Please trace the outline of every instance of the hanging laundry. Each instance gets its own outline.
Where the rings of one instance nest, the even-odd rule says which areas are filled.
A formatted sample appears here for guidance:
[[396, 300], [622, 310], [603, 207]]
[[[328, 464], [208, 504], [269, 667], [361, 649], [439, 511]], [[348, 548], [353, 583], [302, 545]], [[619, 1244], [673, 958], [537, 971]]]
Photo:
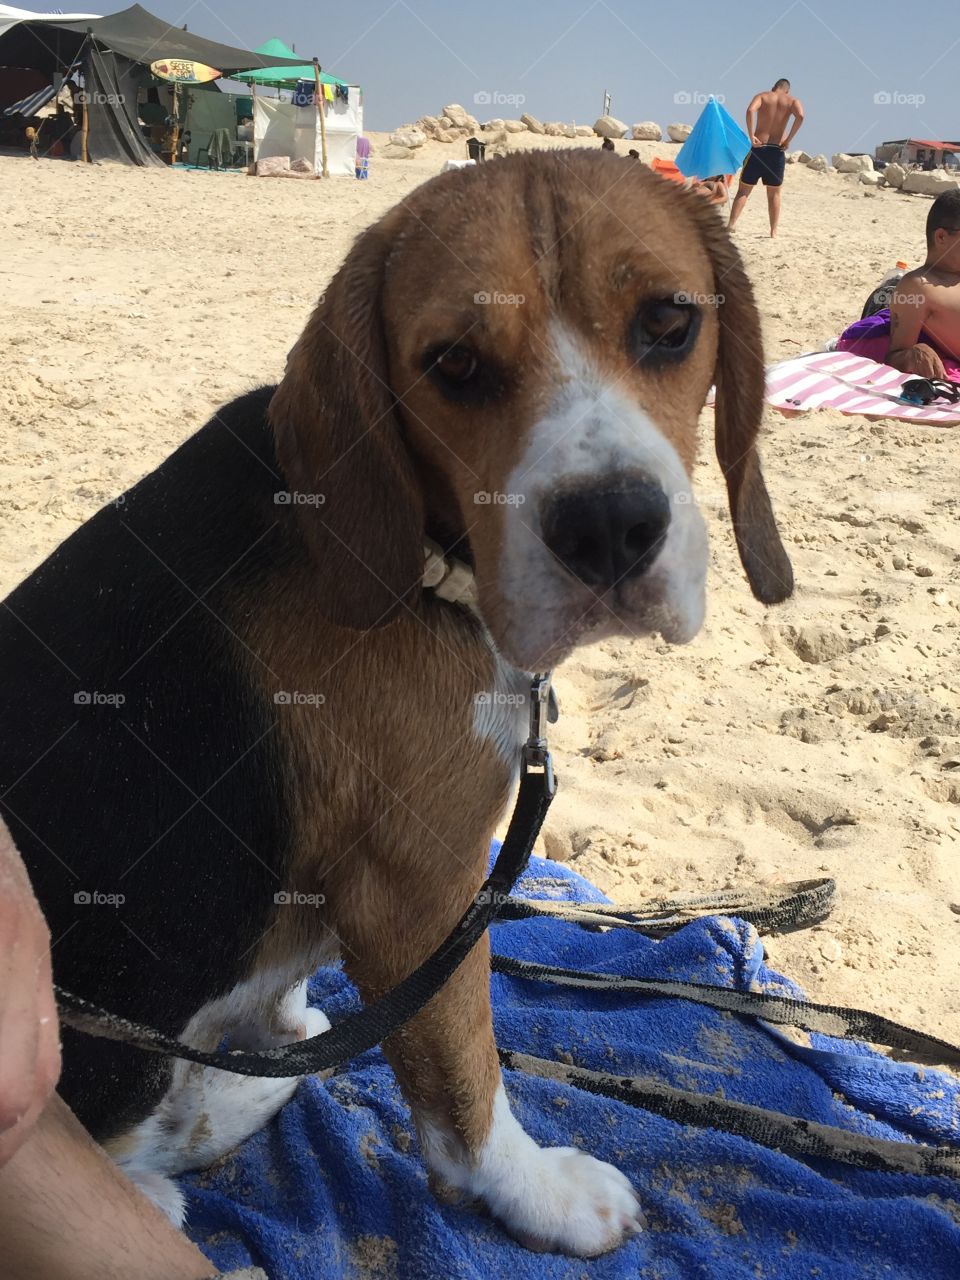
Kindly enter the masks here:
[[329, 84], [325, 84], [322, 86], [323, 90], [323, 95], [326, 102], [334, 102], [335, 98], [333, 86]]

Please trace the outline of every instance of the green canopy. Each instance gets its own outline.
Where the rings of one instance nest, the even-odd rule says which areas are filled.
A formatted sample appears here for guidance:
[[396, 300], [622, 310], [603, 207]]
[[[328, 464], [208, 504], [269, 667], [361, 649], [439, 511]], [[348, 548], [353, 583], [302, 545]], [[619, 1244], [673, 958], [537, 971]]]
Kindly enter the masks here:
[[[314, 69], [312, 61], [299, 66], [263, 67], [234, 73], [231, 77], [235, 81], [250, 82], [277, 88], [295, 88], [299, 80], [314, 80]], [[297, 53], [278, 38], [271, 38], [254, 51], [266, 57], [297, 59]], [[321, 83], [348, 87], [348, 83], [321, 71], [320, 76]]]

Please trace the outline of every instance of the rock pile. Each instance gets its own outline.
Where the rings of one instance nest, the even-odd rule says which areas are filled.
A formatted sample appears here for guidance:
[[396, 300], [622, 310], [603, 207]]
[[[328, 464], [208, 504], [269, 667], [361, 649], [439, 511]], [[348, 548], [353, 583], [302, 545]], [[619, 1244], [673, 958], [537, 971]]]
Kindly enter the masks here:
[[[487, 145], [487, 156], [503, 154], [507, 147], [508, 135], [529, 132], [536, 135], [571, 139], [593, 137], [647, 141], [662, 141], [664, 134], [657, 122], [647, 121], [630, 126], [610, 115], [601, 116], [593, 126], [569, 122], [543, 121], [527, 112], [518, 119], [495, 118], [482, 124], [459, 104], [453, 103], [444, 107], [438, 116], [425, 115], [412, 124], [403, 125], [392, 133], [388, 145], [379, 153], [382, 158], [399, 159], [412, 157], [427, 140], [449, 144], [462, 143], [471, 136], [480, 136]], [[689, 135], [693, 126], [682, 124], [670, 124], [666, 131], [671, 142], [683, 142]]]

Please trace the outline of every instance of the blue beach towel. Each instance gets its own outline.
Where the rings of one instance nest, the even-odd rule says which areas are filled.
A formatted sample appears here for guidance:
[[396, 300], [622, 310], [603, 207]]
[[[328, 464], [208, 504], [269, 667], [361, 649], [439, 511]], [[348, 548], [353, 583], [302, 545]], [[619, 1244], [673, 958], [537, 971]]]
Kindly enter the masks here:
[[[220, 1269], [259, 1264], [273, 1280], [739, 1280], [956, 1280], [960, 1275], [960, 1180], [859, 1171], [835, 1162], [806, 1163], [724, 1133], [680, 1126], [637, 1108], [519, 1072], [505, 1072], [507, 1092], [524, 1127], [542, 1144], [576, 1145], [619, 1166], [638, 1188], [648, 1229], [614, 1253], [590, 1261], [528, 1252], [509, 1239], [494, 1221], [461, 1204], [442, 1204], [431, 1196], [407, 1109], [380, 1051], [371, 1051], [323, 1084], [309, 1078], [273, 1123], [211, 1169], [180, 1179], [188, 1197], [188, 1233]], [[863, 1046], [813, 1035], [809, 1049], [758, 1023], [682, 1001], [574, 991], [494, 974], [491, 984], [499, 1045], [605, 1072], [654, 1076], [675, 1086], [751, 1103], [874, 1136], [938, 1143], [960, 1141], [960, 1082], [948, 1074], [890, 1061]], [[757, 932], [739, 920], [711, 917], [656, 942], [625, 930], [600, 933], [550, 919], [497, 924], [491, 933], [494, 950], [526, 960], [637, 977], [676, 978], [747, 990], [752, 986], [799, 996], [797, 987], [766, 968]], [[534, 858], [517, 895], [598, 902], [606, 900], [595, 888], [561, 865]], [[310, 998], [336, 1019], [359, 1006], [355, 992], [340, 970], [322, 970], [311, 983]]]

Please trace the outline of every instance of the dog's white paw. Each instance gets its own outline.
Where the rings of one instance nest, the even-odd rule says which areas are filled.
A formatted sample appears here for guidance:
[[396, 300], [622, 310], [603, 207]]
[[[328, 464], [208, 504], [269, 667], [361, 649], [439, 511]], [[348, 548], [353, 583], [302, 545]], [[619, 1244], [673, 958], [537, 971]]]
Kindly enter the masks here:
[[558, 1148], [537, 1148], [535, 1155], [529, 1154], [513, 1175], [500, 1179], [496, 1188], [489, 1189], [485, 1198], [491, 1211], [520, 1243], [537, 1251], [556, 1251], [590, 1258], [617, 1247], [623, 1240], [641, 1230], [644, 1224], [637, 1197], [627, 1178], [617, 1168], [571, 1147]]
[[331, 1023], [323, 1011], [319, 1008], [307, 1007], [303, 1014], [302, 1023], [303, 1035], [298, 1038], [307, 1039], [322, 1034], [330, 1029]]
[[590, 1257], [606, 1252], [643, 1227], [643, 1216], [631, 1184], [616, 1168], [572, 1147], [541, 1148], [525, 1131], [512, 1113], [502, 1085], [495, 1096], [491, 1127], [483, 1147], [471, 1159], [448, 1130], [422, 1120], [418, 1126], [427, 1162], [444, 1183], [483, 1201], [494, 1216], [523, 1244], [532, 1249]]
[[169, 1219], [173, 1226], [179, 1229], [183, 1227], [186, 1216], [186, 1203], [184, 1195], [172, 1180], [159, 1173], [141, 1169], [128, 1169], [124, 1171], [137, 1188]]

